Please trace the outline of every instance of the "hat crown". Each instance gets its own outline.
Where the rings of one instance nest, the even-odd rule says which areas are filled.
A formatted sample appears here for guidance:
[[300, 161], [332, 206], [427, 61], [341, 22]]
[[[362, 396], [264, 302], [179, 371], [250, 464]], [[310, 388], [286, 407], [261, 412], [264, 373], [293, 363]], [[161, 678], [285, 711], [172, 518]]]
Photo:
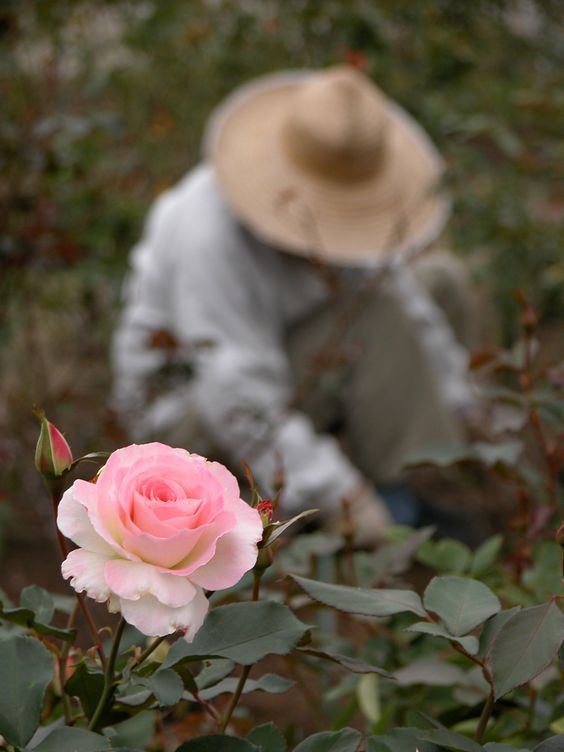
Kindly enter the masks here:
[[284, 141], [290, 158], [304, 169], [322, 177], [345, 181], [366, 179], [374, 175], [382, 166], [389, 120], [387, 116], [385, 96], [367, 77], [356, 69], [346, 66], [340, 66], [314, 75], [297, 90], [283, 128]]

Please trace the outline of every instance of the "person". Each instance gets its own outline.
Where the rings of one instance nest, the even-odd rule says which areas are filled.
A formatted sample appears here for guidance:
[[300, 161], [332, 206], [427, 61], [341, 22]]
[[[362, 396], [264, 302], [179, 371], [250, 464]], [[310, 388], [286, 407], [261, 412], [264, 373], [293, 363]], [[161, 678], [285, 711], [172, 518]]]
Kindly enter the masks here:
[[360, 543], [376, 542], [391, 519], [416, 525], [418, 509], [402, 470], [405, 460], [428, 445], [461, 440], [461, 417], [476, 399], [466, 374], [467, 347], [472, 344], [475, 308], [465, 268], [438, 243], [450, 206], [441, 188], [443, 163], [431, 141], [415, 121], [358, 69], [341, 65], [330, 69], [272, 74], [240, 87], [214, 110], [205, 132], [204, 160], [154, 203], [142, 239], [134, 249], [124, 291], [124, 306], [113, 342], [114, 404], [135, 441], [158, 440], [227, 461], [237, 471], [247, 461], [265, 496], [283, 476], [282, 509], [287, 514], [317, 506], [327, 527], [336, 525], [345, 499]]

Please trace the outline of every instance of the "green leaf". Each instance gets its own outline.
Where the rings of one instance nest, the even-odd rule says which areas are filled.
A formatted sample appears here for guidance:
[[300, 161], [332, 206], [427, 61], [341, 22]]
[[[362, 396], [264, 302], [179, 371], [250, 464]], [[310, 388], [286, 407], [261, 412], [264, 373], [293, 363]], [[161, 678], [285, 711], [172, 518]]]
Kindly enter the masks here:
[[430, 743], [419, 740], [414, 736], [414, 732], [419, 732], [419, 729], [395, 729], [395, 730], [384, 736], [372, 736], [368, 737], [366, 747], [366, 752], [416, 752], [436, 752], [437, 748]]
[[29, 609], [34, 613], [36, 621], [48, 625], [53, 617], [55, 607], [53, 599], [48, 591], [36, 585], [31, 585], [22, 590], [20, 598], [20, 603], [21, 607]]
[[231, 673], [235, 666], [235, 662], [228, 659], [220, 659], [212, 661], [206, 661], [202, 669], [196, 678], [196, 683], [199, 690], [212, 686], [223, 679]]
[[182, 680], [178, 674], [172, 669], [165, 669], [155, 672], [151, 677], [145, 678], [138, 678], [137, 682], [151, 690], [159, 704], [159, 706], [164, 707], [175, 705], [180, 699], [184, 690], [184, 685]]
[[564, 749], [564, 734], [559, 734], [561, 735], [554, 736], [547, 739], [542, 742], [534, 748], [533, 752], [562, 752]]
[[364, 589], [325, 583], [294, 575], [290, 575], [294, 580], [311, 598], [324, 604], [345, 612], [368, 616], [381, 617], [393, 615], [404, 612], [411, 612], [422, 617], [426, 615], [422, 606], [420, 597], [414, 591], [393, 589]]
[[416, 738], [436, 744], [437, 744], [450, 750], [454, 750], [458, 752], [484, 752], [481, 745], [465, 736], [445, 729], [432, 729], [430, 730], [414, 730]]
[[503, 536], [498, 534], [491, 537], [482, 543], [475, 551], [472, 560], [470, 571], [472, 575], [477, 576], [482, 574], [492, 567], [496, 561], [503, 545]]
[[491, 646], [488, 659], [491, 664], [496, 700], [515, 688], [529, 681], [545, 669], [556, 656], [564, 638], [564, 617], [554, 600], [549, 603], [521, 610], [511, 616], [498, 631]]
[[287, 745], [284, 737], [281, 731], [271, 722], [255, 727], [247, 736], [247, 740], [256, 746], [262, 752], [287, 752]]
[[303, 741], [295, 747], [294, 752], [356, 752], [359, 748], [361, 740], [361, 734], [353, 728], [346, 728], [338, 732], [322, 732], [314, 734]]
[[119, 747], [132, 748], [137, 748], [143, 750], [147, 750], [147, 743], [154, 733], [155, 725], [155, 713], [152, 711], [142, 711], [136, 715], [120, 723], [104, 729], [104, 733], [110, 741], [112, 750]]
[[381, 668], [369, 663], [359, 660], [355, 658], [326, 650], [322, 650], [306, 647], [308, 648], [298, 648], [297, 652], [333, 662], [338, 664], [350, 671], [354, 673], [366, 674], [371, 673], [376, 673], [388, 679], [393, 679], [393, 676]]
[[[419, 713], [433, 727], [429, 729], [411, 728], [403, 728], [397, 729], [385, 738], [396, 738], [402, 741], [410, 739], [413, 749], [417, 748], [420, 752], [424, 752], [428, 749], [436, 750], [435, 745], [440, 745], [441, 749], [455, 750], [461, 752], [483, 752], [482, 746], [476, 742], [461, 734], [449, 730], [435, 719], [423, 713]], [[396, 752], [396, 747], [389, 745], [392, 752]], [[398, 750], [408, 750], [403, 744]], [[429, 743], [433, 747], [427, 747]]]
[[228, 658], [240, 664], [250, 665], [270, 654], [287, 655], [310, 628], [297, 619], [289, 608], [274, 602], [261, 601], [231, 604], [215, 608], [209, 613], [203, 626], [198, 632], [192, 644], [179, 640], [173, 645], [162, 665], [165, 668], [171, 667], [180, 661], [213, 656]]
[[260, 547], [266, 548], [270, 546], [294, 524], [320, 511], [319, 509], [308, 509], [287, 520], [271, 523], [265, 527], [263, 534], [263, 542]]
[[556, 542], [542, 541], [535, 546], [533, 557], [533, 566], [524, 572], [522, 578], [522, 585], [533, 592], [538, 600], [548, 600], [552, 595], [561, 593], [562, 587], [562, 549]]
[[109, 740], [103, 736], [81, 728], [65, 727], [54, 729], [40, 744], [33, 748], [33, 752], [105, 752], [112, 749]]
[[452, 635], [461, 636], [466, 634], [500, 610], [501, 606], [498, 598], [485, 584], [471, 579], [453, 576], [434, 577], [424, 591], [423, 602], [426, 609], [437, 614]]
[[[256, 691], [263, 691], [268, 693], [279, 694], [286, 692], [295, 684], [295, 682], [273, 674], [265, 674], [257, 679], [247, 679], [244, 686], [243, 694], [247, 694]], [[219, 682], [213, 686], [199, 692], [199, 697], [204, 700], [210, 700], [222, 694], [228, 693], [233, 694], [235, 691], [239, 681], [238, 677], [229, 677]]]
[[2, 668], [0, 686], [0, 734], [4, 736], [8, 743], [21, 748], [30, 740], [39, 724], [44, 694], [47, 686], [53, 677], [53, 659], [51, 653], [35, 638], [18, 635], [14, 635], [0, 640], [0, 664]]
[[378, 548], [376, 552], [366, 555], [366, 568], [370, 570], [372, 575], [372, 581], [382, 582], [393, 576], [402, 574], [408, 570], [416, 553], [431, 537], [434, 531], [434, 527], [425, 527], [413, 533], [408, 539], [398, 542], [389, 543]]
[[480, 637], [480, 647], [478, 657], [485, 658], [488, 654], [494, 639], [505, 622], [521, 609], [516, 605], [515, 607], [500, 612], [495, 615], [486, 621], [482, 630]]
[[454, 636], [448, 632], [444, 626], [440, 624], [427, 622], [418, 622], [404, 629], [405, 631], [425, 634], [442, 638], [461, 645], [465, 651], [471, 655], [475, 655], [478, 651], [479, 643], [477, 638], [471, 635], [467, 636], [459, 637]]
[[463, 684], [466, 678], [466, 673], [460, 667], [434, 657], [430, 656], [420, 658], [413, 661], [394, 672], [394, 677], [400, 686], [405, 687], [421, 684], [428, 687], [433, 686], [451, 687]]
[[380, 719], [381, 715], [381, 705], [379, 681], [377, 674], [372, 673], [363, 675], [358, 682], [356, 688], [356, 696], [360, 708], [366, 718], [373, 724], [377, 723]]
[[72, 675], [67, 681], [65, 685], [65, 692], [72, 696], [78, 697], [85, 714], [89, 720], [94, 713], [103, 690], [104, 684], [104, 675], [100, 670], [89, 671], [84, 660], [76, 666]]
[[183, 744], [174, 751], [176, 752], [262, 752], [262, 750], [247, 740], [218, 734], [214, 735], [204, 736], [193, 739]]
[[18, 607], [14, 608], [7, 608], [0, 602], [0, 619], [27, 629], [32, 629], [41, 634], [57, 637], [64, 640], [73, 641], [76, 635], [76, 629], [64, 629], [46, 625], [40, 622], [36, 621], [34, 612], [29, 608]]
[[416, 558], [421, 563], [440, 572], [456, 574], [461, 574], [469, 568], [472, 558], [472, 553], [469, 547], [459, 541], [448, 538], [443, 538], [438, 541], [430, 540], [424, 543], [418, 550]]
[[484, 749], [488, 752], [531, 752], [527, 749], [521, 748], [518, 749], [512, 746], [502, 743], [493, 742], [489, 742], [484, 745]]
[[[198, 691], [198, 686], [195, 678], [191, 670], [189, 662], [183, 662], [176, 665], [173, 670], [179, 677], [184, 688], [190, 692], [193, 693]], [[170, 669], [159, 669], [159, 671], [167, 671]]]

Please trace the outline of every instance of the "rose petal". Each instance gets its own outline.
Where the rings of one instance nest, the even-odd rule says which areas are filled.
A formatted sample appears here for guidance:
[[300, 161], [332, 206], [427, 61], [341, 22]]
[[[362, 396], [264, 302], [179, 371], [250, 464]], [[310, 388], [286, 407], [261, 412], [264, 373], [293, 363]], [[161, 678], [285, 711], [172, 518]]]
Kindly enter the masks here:
[[139, 561], [139, 557], [125, 549], [121, 544], [118, 538], [115, 538], [100, 519], [98, 514], [99, 498], [99, 490], [96, 484], [84, 481], [79, 479], [75, 481], [71, 487], [75, 500], [84, 506], [87, 511], [88, 517], [95, 531], [112, 549], [115, 553], [119, 553], [123, 558], [127, 558], [135, 561]]
[[160, 573], [154, 566], [148, 564], [117, 559], [107, 561], [104, 572], [105, 579], [113, 593], [128, 600], [138, 600], [147, 594], [152, 595], [168, 607], [178, 608], [186, 605], [196, 596], [197, 588], [187, 578], [173, 575]]
[[58, 506], [57, 523], [60, 531], [80, 547], [92, 552], [113, 556], [116, 551], [94, 530], [86, 509], [80, 501], [75, 498], [73, 484], [64, 494]]
[[263, 526], [258, 512], [240, 499], [238, 504], [233, 504], [230, 508], [237, 516], [237, 522], [234, 528], [219, 539], [217, 543], [215, 554], [211, 560], [190, 574], [190, 580], [206, 589], [215, 590], [231, 587], [239, 581], [243, 574], [253, 567], [258, 555], [257, 543], [261, 540], [263, 533]]
[[179, 574], [189, 574], [197, 567], [208, 562], [214, 554], [216, 540], [234, 527], [236, 523], [236, 517], [231, 511], [224, 511], [217, 515], [213, 522], [194, 530], [182, 530], [167, 538], [161, 538], [147, 534], [125, 534], [123, 544], [127, 550], [134, 553], [147, 563], [153, 564], [163, 569], [170, 569], [174, 567]]
[[110, 590], [104, 577], [104, 568], [108, 560], [108, 556], [82, 549], [78, 549], [70, 552], [61, 565], [62, 577], [70, 580], [71, 586], [78, 592], [86, 591], [87, 595], [99, 602], [104, 602], [110, 597]]
[[172, 608], [161, 603], [153, 595], [146, 595], [137, 600], [121, 599], [121, 612], [126, 621], [148, 636], [163, 636], [174, 632], [179, 629], [186, 630], [185, 640], [191, 641], [203, 623], [209, 607], [209, 603], [202, 590], [198, 588], [194, 597], [187, 605], [177, 608]]
[[207, 461], [207, 469], [215, 476], [219, 482], [224, 493], [224, 498], [240, 500], [240, 489], [236, 477], [223, 465], [221, 463]]

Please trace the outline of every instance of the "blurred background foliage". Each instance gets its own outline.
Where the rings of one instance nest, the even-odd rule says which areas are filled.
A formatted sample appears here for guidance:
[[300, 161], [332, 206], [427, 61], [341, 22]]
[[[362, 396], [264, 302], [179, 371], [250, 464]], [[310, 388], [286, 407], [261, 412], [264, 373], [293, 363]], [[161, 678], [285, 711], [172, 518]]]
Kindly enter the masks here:
[[454, 208], [450, 229], [451, 247], [468, 258], [475, 275], [497, 306], [501, 336], [507, 341], [513, 336], [517, 310], [509, 291], [522, 289], [549, 325], [560, 328], [564, 311], [564, 198], [557, 191], [564, 159], [563, 4], [558, 0], [303, 0], [5, 0], [0, 4], [0, 217], [0, 370], [0, 421], [5, 428], [0, 443], [3, 490], [17, 501], [38, 494], [31, 463], [37, 431], [30, 405], [40, 403], [68, 436], [76, 452], [113, 448], [124, 440], [107, 409], [109, 382], [107, 347], [119, 305], [119, 290], [131, 246], [139, 235], [146, 210], [156, 195], [176, 181], [198, 158], [202, 129], [212, 106], [233, 87], [251, 77], [279, 69], [323, 66], [345, 60], [363, 68], [426, 127], [447, 160]]

